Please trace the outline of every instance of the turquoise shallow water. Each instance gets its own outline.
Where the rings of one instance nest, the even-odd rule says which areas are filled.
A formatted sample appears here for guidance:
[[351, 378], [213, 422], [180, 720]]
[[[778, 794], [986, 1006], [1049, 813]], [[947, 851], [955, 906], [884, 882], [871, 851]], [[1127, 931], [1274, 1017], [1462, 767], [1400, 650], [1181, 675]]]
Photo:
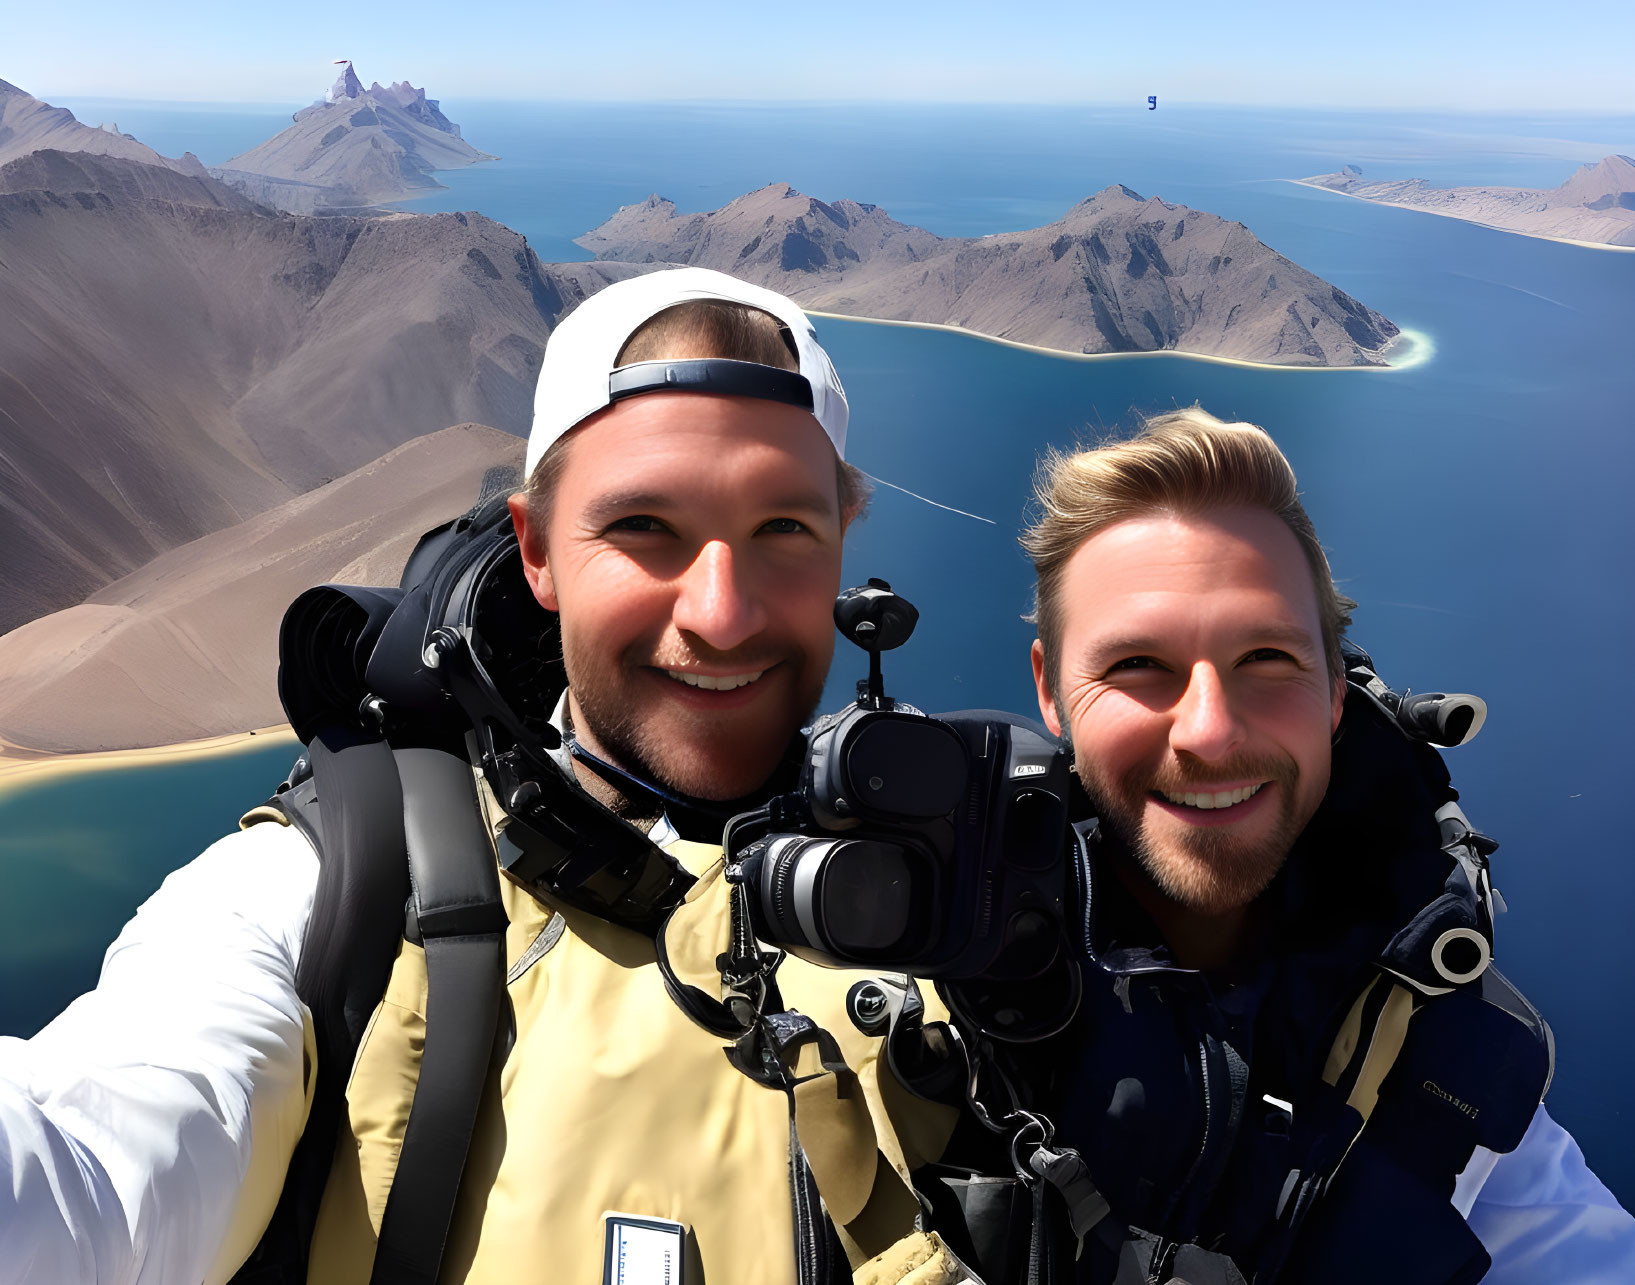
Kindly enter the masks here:
[[[1371, 176], [1550, 186], [1608, 151], [1635, 152], [1635, 119], [1376, 116], [1165, 110], [500, 105], [444, 102], [471, 140], [503, 161], [441, 176], [451, 187], [412, 208], [480, 210], [523, 231], [545, 260], [584, 257], [570, 239], [655, 190], [687, 210], [712, 208], [752, 187], [781, 179], [824, 199], [852, 196], [943, 234], [974, 235], [1040, 224], [1110, 182], [1241, 220], [1270, 245], [1435, 343], [1431, 362], [1395, 373], [1261, 371], [1172, 358], [1074, 362], [944, 333], [826, 319], [818, 324], [853, 401], [852, 458], [879, 477], [997, 522], [990, 526], [883, 489], [849, 551], [850, 576], [886, 575], [922, 608], [921, 635], [887, 664], [891, 687], [923, 707], [1033, 706], [1027, 658], [1029, 570], [1013, 542], [1036, 452], [1129, 422], [1131, 411], [1191, 403], [1266, 425], [1290, 454], [1342, 585], [1360, 604], [1354, 632], [1397, 685], [1477, 691], [1492, 707], [1486, 731], [1449, 759], [1472, 820], [1502, 842], [1494, 874], [1512, 909], [1499, 923], [1498, 961], [1553, 1022], [1560, 1054], [1551, 1107], [1627, 1205], [1635, 1201], [1635, 1123], [1622, 1072], [1635, 1048], [1625, 1015], [1635, 1010], [1635, 846], [1616, 818], [1628, 795], [1635, 702], [1623, 652], [1635, 620], [1626, 561], [1634, 548], [1635, 256], [1583, 250], [1381, 207], [1277, 181], [1357, 163]], [[92, 979], [102, 950], [131, 906], [284, 774], [288, 753], [112, 774], [1, 796], [0, 1029], [30, 1031]], [[280, 127], [279, 114], [240, 108], [228, 113], [67, 101], [86, 120], [110, 119], [168, 153], [190, 148], [215, 164]], [[94, 827], [84, 803], [116, 789], [153, 825]], [[862, 665], [839, 656], [828, 703], [845, 700]]]

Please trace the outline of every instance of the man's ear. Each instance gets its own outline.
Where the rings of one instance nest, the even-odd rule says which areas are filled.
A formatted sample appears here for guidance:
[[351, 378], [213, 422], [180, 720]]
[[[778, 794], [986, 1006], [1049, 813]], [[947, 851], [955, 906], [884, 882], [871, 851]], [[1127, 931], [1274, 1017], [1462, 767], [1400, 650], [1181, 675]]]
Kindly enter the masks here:
[[1331, 702], [1331, 734], [1337, 734], [1343, 713], [1346, 693], [1348, 684], [1344, 677], [1335, 677], [1331, 676], [1332, 697]]
[[537, 601], [549, 611], [556, 612], [559, 608], [545, 550], [544, 532], [531, 515], [528, 493], [516, 492], [508, 498], [508, 505], [518, 539], [525, 577]]
[[1042, 642], [1036, 638], [1032, 645], [1031, 658], [1038, 705], [1042, 720], [1053, 734], [1059, 737], [1064, 736], [1064, 731], [1046, 670], [1046, 663]]

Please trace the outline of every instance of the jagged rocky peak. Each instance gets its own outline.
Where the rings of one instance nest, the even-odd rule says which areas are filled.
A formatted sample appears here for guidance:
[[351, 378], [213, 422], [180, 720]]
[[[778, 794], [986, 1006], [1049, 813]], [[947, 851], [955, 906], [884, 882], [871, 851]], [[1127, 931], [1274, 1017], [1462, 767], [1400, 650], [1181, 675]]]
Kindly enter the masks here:
[[362, 97], [365, 92], [350, 60], [340, 60], [342, 64], [342, 71], [328, 93], [326, 101], [331, 103]]
[[438, 100], [429, 99], [424, 88], [416, 88], [406, 79], [383, 88], [378, 81], [372, 83], [366, 96], [377, 101], [397, 106], [424, 123], [460, 138], [460, 127], [443, 114]]
[[438, 102], [406, 80], [383, 87], [376, 81], [365, 91], [350, 60], [328, 96], [294, 113], [292, 126], [214, 170], [215, 175], [259, 202], [297, 213], [353, 209], [412, 196], [440, 187], [431, 174], [495, 158], [465, 142], [460, 127], [443, 115]]
[[439, 101], [427, 98], [425, 89], [413, 86], [407, 79], [383, 87], [377, 80], [365, 89], [350, 60], [342, 60], [342, 72], [324, 98], [295, 113], [292, 119], [298, 123], [313, 116], [331, 112], [337, 105], [352, 111], [366, 111], [374, 107], [386, 107], [402, 111], [421, 124], [457, 138], [462, 137], [460, 127], [442, 113]]

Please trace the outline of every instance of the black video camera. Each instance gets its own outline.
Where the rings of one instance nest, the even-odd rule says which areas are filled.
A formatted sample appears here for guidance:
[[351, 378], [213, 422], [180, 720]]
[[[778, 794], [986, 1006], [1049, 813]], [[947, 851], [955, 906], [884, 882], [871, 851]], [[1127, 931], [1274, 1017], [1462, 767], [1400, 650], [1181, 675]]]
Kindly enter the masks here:
[[884, 695], [879, 653], [907, 642], [919, 613], [881, 580], [839, 597], [834, 614], [839, 631], [870, 654], [870, 671], [854, 704], [814, 725], [798, 788], [729, 824], [725, 842], [730, 879], [748, 884], [756, 935], [820, 964], [889, 968], [927, 978], [1021, 984], [1065, 969], [1064, 901], [1068, 884], [1068, 765], [1061, 745], [1031, 721], [994, 711], [965, 711], [934, 718]]

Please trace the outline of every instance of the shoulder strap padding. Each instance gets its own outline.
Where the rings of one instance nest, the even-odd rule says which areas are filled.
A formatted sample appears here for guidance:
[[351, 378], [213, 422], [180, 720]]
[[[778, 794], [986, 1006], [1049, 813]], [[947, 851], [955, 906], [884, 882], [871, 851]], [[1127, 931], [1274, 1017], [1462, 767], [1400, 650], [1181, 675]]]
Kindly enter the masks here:
[[402, 817], [415, 916], [425, 950], [428, 987], [424, 1051], [397, 1167], [382, 1217], [372, 1277], [373, 1285], [435, 1285], [498, 1033], [505, 974], [505, 932], [508, 922], [501, 901], [496, 860], [489, 831], [478, 802], [470, 763], [459, 752], [414, 746], [394, 751], [404, 802]]
[[312, 1012], [317, 1048], [317, 1081], [308, 1121], [290, 1164], [280, 1201], [263, 1239], [234, 1279], [234, 1285], [295, 1285], [306, 1280], [307, 1258], [343, 1112], [345, 1087], [365, 1025], [384, 992], [401, 936], [408, 889], [401, 788], [390, 750], [383, 741], [362, 739], [354, 733], [319, 732], [309, 747], [312, 777], [281, 792], [246, 820], [272, 810], [306, 835], [319, 855], [319, 877], [296, 976], [296, 991]]

